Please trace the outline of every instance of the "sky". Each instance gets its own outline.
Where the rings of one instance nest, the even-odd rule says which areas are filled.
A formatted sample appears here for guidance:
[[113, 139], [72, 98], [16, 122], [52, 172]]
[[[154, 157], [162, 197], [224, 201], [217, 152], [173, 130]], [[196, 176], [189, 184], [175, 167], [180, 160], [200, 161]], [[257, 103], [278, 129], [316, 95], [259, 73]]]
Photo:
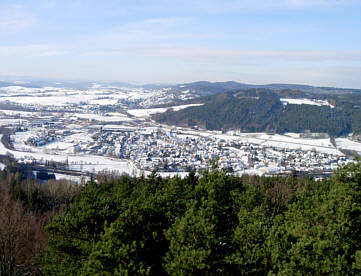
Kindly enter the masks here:
[[137, 83], [180, 83], [204, 80], [213, 81], [236, 81], [253, 84], [290, 83], [356, 88], [361, 88], [361, 0], [171, 0], [15, 0], [0, 0], [0, 78], [13, 77], [28, 77], [63, 80], [122, 81]]

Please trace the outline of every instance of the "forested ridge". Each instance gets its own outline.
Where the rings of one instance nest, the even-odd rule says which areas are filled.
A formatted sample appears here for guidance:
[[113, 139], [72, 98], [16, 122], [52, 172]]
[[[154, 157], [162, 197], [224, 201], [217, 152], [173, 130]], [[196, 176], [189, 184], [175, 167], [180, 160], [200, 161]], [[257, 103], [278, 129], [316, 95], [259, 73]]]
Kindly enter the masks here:
[[0, 275], [361, 275], [361, 162], [340, 168], [330, 179], [316, 181], [312, 178], [300, 178], [295, 174], [281, 177], [235, 176], [215, 167], [198, 175], [191, 173], [185, 178], [163, 178], [154, 173], [147, 177], [138, 177], [103, 175], [81, 187], [69, 183], [52, 180], [41, 186], [36, 181], [25, 178], [26, 167], [11, 162], [0, 175], [1, 198], [0, 221]]
[[[264, 89], [252, 89], [233, 92], [228, 92], [196, 99], [192, 102], [201, 103], [205, 105], [191, 107], [177, 111], [169, 110], [164, 113], [154, 114], [153, 117], [156, 121], [167, 124], [191, 127], [196, 126], [211, 130], [220, 130], [239, 129], [245, 132], [274, 132], [278, 133], [291, 132], [303, 132], [307, 131], [316, 132], [324, 132], [334, 136], [338, 136], [345, 135], [352, 132], [357, 133], [361, 133], [361, 97], [357, 94], [338, 94], [329, 96], [321, 95], [314, 95], [300, 91], [284, 90], [277, 91]], [[282, 105], [280, 97], [291, 98], [314, 98], [330, 102], [336, 107], [311, 105], [303, 104], [299, 105], [293, 104]]]

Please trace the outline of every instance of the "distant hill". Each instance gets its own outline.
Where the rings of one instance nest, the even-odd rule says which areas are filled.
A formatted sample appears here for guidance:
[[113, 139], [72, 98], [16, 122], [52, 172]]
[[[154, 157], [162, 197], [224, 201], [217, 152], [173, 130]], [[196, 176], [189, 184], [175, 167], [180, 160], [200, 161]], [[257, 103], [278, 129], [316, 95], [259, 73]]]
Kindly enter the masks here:
[[30, 88], [39, 88], [43, 86], [37, 85], [39, 84], [27, 83], [21, 83], [6, 81], [0, 81], [0, 87], [18, 86], [20, 86]]
[[32, 88], [53, 87], [64, 88], [75, 89], [86, 89], [90, 88], [93, 84], [92, 82], [80, 81], [60, 81], [62, 82], [52, 81], [32, 80], [30, 81], [23, 82], [19, 81], [0, 81], [0, 87], [19, 86], [27, 88]]
[[289, 84], [275, 84], [255, 85], [240, 83], [232, 81], [224, 82], [213, 82], [202, 81], [198, 82], [180, 84], [173, 87], [172, 86], [172, 90], [178, 92], [189, 90], [190, 93], [198, 94], [198, 96], [204, 96], [211, 95], [219, 93], [242, 90], [257, 88], [258, 89], [283, 90], [296, 90], [310, 93], [325, 94], [333, 93], [337, 94], [344, 93], [361, 93], [361, 89], [336, 88], [332, 87], [316, 87], [307, 85]]
[[[345, 135], [351, 132], [361, 133], [361, 98], [359, 94], [350, 93], [346, 94], [344, 93], [327, 96], [323, 94], [317, 96], [308, 92], [292, 90], [248, 89], [221, 93], [214, 95], [198, 98], [193, 100], [194, 103], [203, 103], [202, 106], [191, 107], [178, 111], [169, 110], [165, 113], [153, 115], [153, 119], [159, 122], [174, 125], [191, 127], [196, 126], [211, 130], [218, 130], [239, 129], [245, 132], [275, 132], [279, 133], [288, 132], [302, 132], [306, 131], [317, 132], [325, 132], [335, 136]], [[294, 104], [292, 100], [287, 104], [281, 102], [281, 98], [296, 99], [302, 99], [306, 98], [311, 104]], [[302, 100], [297, 102], [302, 103]], [[316, 105], [322, 103], [323, 105]]]
[[149, 89], [156, 89], [169, 88], [171, 93], [179, 94], [185, 91], [195, 97], [204, 96], [227, 92], [256, 88], [261, 89], [259, 88], [274, 90], [282, 90], [286, 89], [291, 90], [295, 90], [312, 93], [325, 94], [333, 93], [337, 94], [344, 93], [361, 93], [361, 89], [340, 88], [330, 87], [317, 87], [308, 85], [290, 84], [273, 84], [257, 85], [241, 83], [233, 81], [221, 82], [215, 82], [201, 81], [189, 83], [177, 84], [173, 84], [151, 83], [140, 85], [117, 81], [77, 81], [55, 80], [42, 80], [27, 78], [24, 79], [27, 81], [23, 82], [21, 80], [7, 79], [0, 81], [0, 87], [11, 86], [20, 86], [34, 88], [38, 88], [46, 86], [55, 87], [60, 87], [82, 89], [90, 89], [95, 83], [105, 87], [109, 86], [116, 87], [142, 88]]

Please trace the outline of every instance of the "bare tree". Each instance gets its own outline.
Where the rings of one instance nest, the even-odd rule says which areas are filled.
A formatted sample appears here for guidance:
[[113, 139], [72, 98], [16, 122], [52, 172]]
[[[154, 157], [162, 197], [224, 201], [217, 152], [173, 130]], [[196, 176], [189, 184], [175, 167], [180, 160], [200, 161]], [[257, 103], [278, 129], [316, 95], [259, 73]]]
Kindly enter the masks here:
[[7, 194], [4, 195], [0, 200], [0, 275], [41, 275], [41, 272], [35, 261], [35, 257], [44, 247], [46, 243], [46, 234], [42, 231], [47, 220], [47, 216], [43, 216], [41, 219], [31, 213], [26, 213], [20, 203], [10, 198]]

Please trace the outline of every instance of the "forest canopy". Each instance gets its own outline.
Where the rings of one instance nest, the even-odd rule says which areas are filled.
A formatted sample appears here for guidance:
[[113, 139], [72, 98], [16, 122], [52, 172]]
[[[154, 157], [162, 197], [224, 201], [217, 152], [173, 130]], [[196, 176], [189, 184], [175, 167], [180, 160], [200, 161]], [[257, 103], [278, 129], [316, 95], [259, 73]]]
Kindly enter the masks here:
[[153, 119], [159, 122], [174, 125], [192, 127], [196, 126], [210, 130], [220, 130], [239, 129], [244, 132], [268, 132], [273, 133], [296, 132], [322, 132], [327, 133], [332, 136], [340, 136], [352, 133], [361, 133], [361, 114], [360, 110], [361, 104], [361, 96], [353, 94], [339, 94], [327, 96], [313, 95], [306, 95], [311, 99], [315, 99], [334, 104], [321, 106], [304, 104], [282, 104], [280, 98], [301, 98], [305, 97], [305, 93], [300, 91], [286, 90], [275, 91], [266, 89], [251, 89], [232, 92], [223, 93], [195, 99], [189, 103], [201, 103], [204, 105], [190, 107], [178, 111], [174, 111], [170, 109], [164, 113], [153, 114]]
[[216, 168], [198, 175], [191, 173], [185, 178], [161, 178], [154, 173], [148, 177], [133, 178], [128, 176], [117, 178], [107, 177], [98, 183], [91, 181], [83, 189], [72, 205], [56, 216], [47, 224], [46, 229], [49, 236], [48, 245], [38, 258], [44, 274], [49, 275], [257, 275], [352, 275], [361, 273], [361, 162], [340, 168], [332, 178], [319, 181], [309, 178], [299, 178], [294, 175], [283, 177], [234, 176]]

